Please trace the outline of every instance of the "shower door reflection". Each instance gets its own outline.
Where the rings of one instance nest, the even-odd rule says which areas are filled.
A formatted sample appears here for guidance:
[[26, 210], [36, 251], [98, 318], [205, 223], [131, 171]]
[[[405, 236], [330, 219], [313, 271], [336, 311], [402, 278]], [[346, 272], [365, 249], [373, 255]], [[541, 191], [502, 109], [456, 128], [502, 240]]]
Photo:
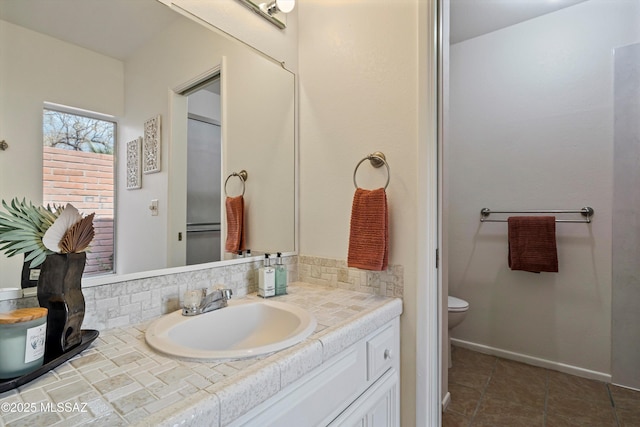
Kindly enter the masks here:
[[188, 95], [189, 114], [187, 136], [187, 209], [186, 264], [191, 265], [221, 260], [221, 234], [220, 230], [221, 212], [221, 138], [219, 88], [219, 77], [213, 83]]

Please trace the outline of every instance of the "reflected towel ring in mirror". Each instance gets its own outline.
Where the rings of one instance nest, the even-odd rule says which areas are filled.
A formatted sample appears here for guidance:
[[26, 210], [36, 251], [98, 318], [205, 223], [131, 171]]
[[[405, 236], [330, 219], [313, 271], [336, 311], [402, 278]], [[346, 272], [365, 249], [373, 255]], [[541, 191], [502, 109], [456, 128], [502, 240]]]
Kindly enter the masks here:
[[236, 176], [234, 177], [238, 177], [241, 180], [242, 184], [242, 192], [241, 196], [244, 196], [245, 192], [245, 183], [248, 178], [248, 174], [246, 170], [242, 170], [239, 172], [234, 172], [232, 173], [226, 178], [224, 186], [224, 192], [226, 197], [229, 197], [227, 191], [227, 184], [230, 178]]
[[354, 169], [353, 178], [354, 186], [359, 189], [356, 179], [356, 174], [359, 167], [365, 160], [369, 160], [373, 167], [378, 168], [384, 165], [387, 170], [387, 180], [384, 189], [388, 187], [390, 180], [390, 168], [386, 160], [385, 155], [381, 152], [378, 151], [368, 155], [359, 162]]

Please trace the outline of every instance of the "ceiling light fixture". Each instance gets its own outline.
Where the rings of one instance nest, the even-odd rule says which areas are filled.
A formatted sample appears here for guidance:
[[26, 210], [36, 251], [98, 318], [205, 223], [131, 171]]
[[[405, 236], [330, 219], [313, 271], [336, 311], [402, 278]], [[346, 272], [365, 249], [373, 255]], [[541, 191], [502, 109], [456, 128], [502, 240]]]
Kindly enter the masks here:
[[276, 13], [280, 12], [285, 13], [290, 13], [294, 9], [295, 5], [295, 0], [275, 0], [270, 3], [262, 3], [260, 6], [261, 9], [270, 16], [272, 16]]
[[281, 29], [286, 28], [286, 14], [291, 12], [295, 6], [295, 0], [268, 0], [267, 2], [258, 4], [257, 0], [237, 0], [253, 11]]

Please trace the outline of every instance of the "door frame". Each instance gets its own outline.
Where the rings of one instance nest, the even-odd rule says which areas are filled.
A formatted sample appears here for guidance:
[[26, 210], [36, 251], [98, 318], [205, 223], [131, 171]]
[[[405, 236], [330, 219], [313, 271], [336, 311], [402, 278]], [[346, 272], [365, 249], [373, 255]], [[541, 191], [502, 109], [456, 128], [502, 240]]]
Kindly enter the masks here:
[[446, 335], [446, 323], [443, 318], [442, 299], [443, 270], [441, 261], [444, 257], [442, 234], [443, 205], [442, 190], [443, 181], [442, 166], [442, 70], [443, 24], [449, 0], [419, 0], [418, 5], [418, 102], [417, 193], [417, 232], [420, 237], [417, 244], [417, 258], [422, 261], [417, 264], [418, 281], [416, 290], [417, 304], [416, 333], [416, 425], [433, 426], [441, 425], [442, 413], [441, 395], [443, 375], [442, 355], [445, 350], [442, 343]]

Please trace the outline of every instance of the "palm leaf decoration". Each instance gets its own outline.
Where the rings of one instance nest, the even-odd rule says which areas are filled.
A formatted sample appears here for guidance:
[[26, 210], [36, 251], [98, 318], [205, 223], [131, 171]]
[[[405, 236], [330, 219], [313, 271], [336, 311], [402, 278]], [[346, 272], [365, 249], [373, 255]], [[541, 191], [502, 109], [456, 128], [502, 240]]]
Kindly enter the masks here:
[[3, 200], [2, 205], [8, 213], [0, 212], [0, 251], [4, 251], [9, 257], [19, 254], [25, 254], [25, 262], [31, 261], [30, 268], [34, 268], [43, 263], [47, 255], [54, 253], [45, 247], [41, 240], [44, 234], [62, 212], [63, 208], [35, 206], [30, 202], [14, 198], [9, 205]]
[[86, 250], [96, 234], [93, 225], [94, 213], [91, 214], [81, 219], [73, 225], [67, 230], [59, 244], [62, 253], [78, 253]]

